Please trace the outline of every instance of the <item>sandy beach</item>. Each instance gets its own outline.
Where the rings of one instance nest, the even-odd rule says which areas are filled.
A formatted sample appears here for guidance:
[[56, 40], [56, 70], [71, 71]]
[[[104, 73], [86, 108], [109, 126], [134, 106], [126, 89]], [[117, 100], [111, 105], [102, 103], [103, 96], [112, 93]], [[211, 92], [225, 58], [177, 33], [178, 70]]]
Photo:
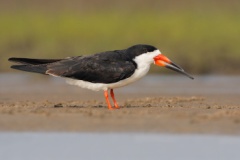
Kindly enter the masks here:
[[151, 75], [132, 85], [120, 89], [116, 89], [116, 97], [119, 102], [121, 109], [109, 111], [106, 106], [104, 97], [102, 92], [94, 92], [68, 85], [63, 80], [55, 78], [49, 78], [45, 76], [33, 76], [30, 74], [21, 75], [11, 74], [1, 74], [0, 87], [1, 87], [0, 98], [0, 131], [55, 131], [110, 132], [139, 132], [162, 133], [194, 133], [240, 135], [240, 101], [239, 97], [240, 93], [239, 83], [240, 77], [198, 77], [193, 81], [189, 80], [184, 77]]

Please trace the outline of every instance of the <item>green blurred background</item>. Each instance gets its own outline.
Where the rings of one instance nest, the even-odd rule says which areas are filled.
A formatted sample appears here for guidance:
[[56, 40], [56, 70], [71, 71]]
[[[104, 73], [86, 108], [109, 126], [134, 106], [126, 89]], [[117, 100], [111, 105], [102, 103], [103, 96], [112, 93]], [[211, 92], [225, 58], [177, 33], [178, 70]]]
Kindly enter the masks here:
[[[0, 71], [3, 72], [11, 71], [10, 64], [7, 60], [9, 57], [62, 58], [69, 56], [89, 54], [102, 51], [119, 49], [123, 49], [135, 44], [150, 44], [156, 46], [166, 55], [189, 72], [193, 74], [240, 74], [240, 0], [204, 0], [200, 1], [186, 0], [182, 1], [172, 0], [133, 0], [129, 2], [129, 0], [113, 1], [115, 0], [104, 0], [100, 1], [94, 0], [12, 0], [0, 0]], [[152, 67], [152, 72], [160, 71], [156, 67]]]

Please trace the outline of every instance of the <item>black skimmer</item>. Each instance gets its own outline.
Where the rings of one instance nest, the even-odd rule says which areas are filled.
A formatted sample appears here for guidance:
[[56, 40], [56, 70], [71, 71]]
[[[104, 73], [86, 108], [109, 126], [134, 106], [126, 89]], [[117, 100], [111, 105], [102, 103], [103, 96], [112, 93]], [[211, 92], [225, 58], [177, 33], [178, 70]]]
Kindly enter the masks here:
[[[63, 59], [41, 59], [19, 58], [9, 58], [9, 62], [10, 61], [21, 63], [18, 65], [12, 65], [11, 68], [24, 71], [31, 72], [39, 73], [59, 77], [63, 77], [67, 79], [67, 83], [96, 91], [103, 90], [109, 110], [110, 109], [120, 108], [119, 107], [114, 96], [113, 89], [127, 85], [141, 78], [146, 75], [149, 70], [152, 63], [176, 71], [185, 75], [192, 79], [194, 78], [188, 74], [180, 67], [174, 63], [168, 58], [162, 54], [156, 47], [149, 45], [135, 45], [123, 50], [106, 51], [106, 52], [97, 53], [93, 55], [83, 56], [70, 57]], [[110, 90], [110, 94], [113, 100], [114, 107], [111, 106], [108, 96], [108, 90]]]

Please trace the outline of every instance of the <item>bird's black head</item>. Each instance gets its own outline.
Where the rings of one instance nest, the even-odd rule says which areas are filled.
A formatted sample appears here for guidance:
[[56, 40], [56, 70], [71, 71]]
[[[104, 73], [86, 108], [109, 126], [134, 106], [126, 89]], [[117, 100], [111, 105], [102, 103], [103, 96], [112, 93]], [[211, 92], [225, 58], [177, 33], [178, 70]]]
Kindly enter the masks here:
[[145, 53], [152, 52], [156, 50], [159, 50], [155, 47], [150, 45], [141, 44], [137, 44], [139, 45], [136, 45], [129, 47], [126, 51], [129, 57], [130, 55], [132, 60], [133, 59], [135, 58], [135, 57]]

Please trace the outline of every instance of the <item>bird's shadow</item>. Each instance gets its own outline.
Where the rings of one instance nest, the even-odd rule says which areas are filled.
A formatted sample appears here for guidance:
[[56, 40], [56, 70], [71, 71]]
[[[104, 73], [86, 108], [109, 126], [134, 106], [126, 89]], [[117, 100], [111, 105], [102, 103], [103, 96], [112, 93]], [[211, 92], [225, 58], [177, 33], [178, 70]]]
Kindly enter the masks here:
[[[105, 105], [100, 105], [102, 104], [96, 105], [80, 105], [82, 104], [76, 105], [66, 105], [59, 103], [61, 104], [56, 104], [52, 107], [57, 108], [64, 108], [62, 107], [71, 108], [77, 108], [81, 109], [88, 108], [100, 109], [107, 108], [105, 109], [109, 108]], [[119, 109], [124, 108], [143, 108], [154, 107], [150, 104], [142, 105], [137, 105], [126, 104], [119, 106], [121, 108]]]
[[86, 106], [82, 105], [68, 105], [65, 107], [70, 108], [86, 108]]
[[86, 108], [107, 108], [107, 106], [101, 105], [90, 105], [92, 106], [86, 105], [68, 105], [65, 107], [70, 108], [83, 108], [81, 109]]
[[123, 108], [145, 108], [154, 107], [150, 104], [142, 105], [135, 105], [127, 104], [122, 107]]

